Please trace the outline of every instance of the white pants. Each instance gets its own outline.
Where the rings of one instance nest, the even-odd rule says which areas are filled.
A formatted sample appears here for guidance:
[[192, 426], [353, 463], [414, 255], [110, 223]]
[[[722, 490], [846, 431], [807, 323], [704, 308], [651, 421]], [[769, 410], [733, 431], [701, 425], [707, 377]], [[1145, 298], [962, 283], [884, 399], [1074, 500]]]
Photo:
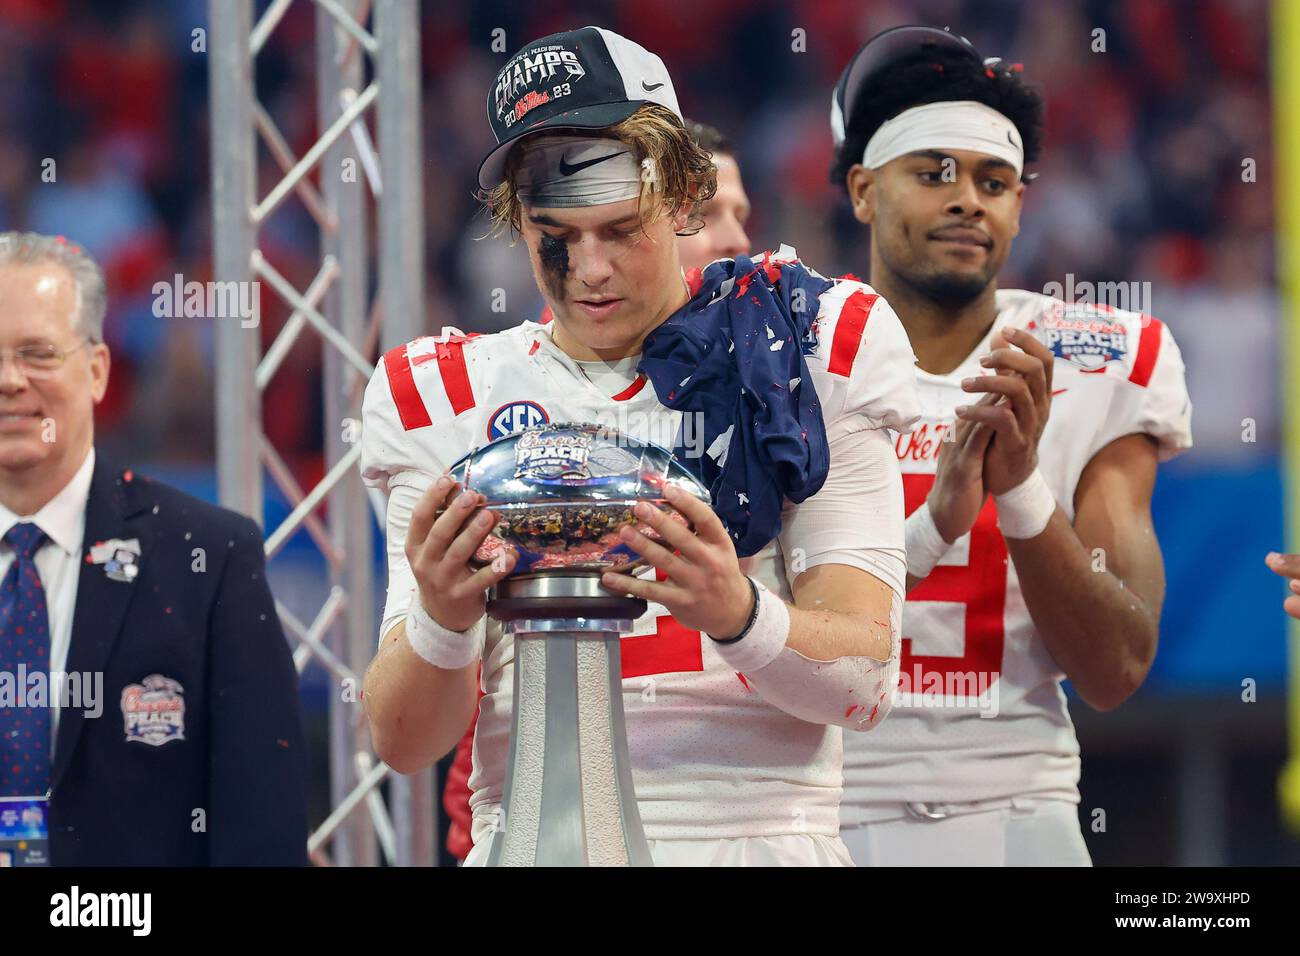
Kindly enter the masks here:
[[896, 817], [880, 806], [869, 807], [871, 821], [841, 828], [841, 836], [857, 866], [1092, 866], [1080, 829], [1076, 804], [1061, 800], [1015, 798], [1002, 807], [972, 810], [958, 806], [947, 808], [947, 815], [936, 819], [909, 812], [900, 803]]
[[[788, 834], [779, 836], [701, 840], [652, 840], [648, 842], [654, 864], [659, 867], [799, 866], [823, 866], [850, 867], [854, 865], [847, 849], [840, 838], [816, 834]], [[465, 862], [465, 866], [483, 866], [486, 862], [489, 841], [485, 840], [474, 845]]]

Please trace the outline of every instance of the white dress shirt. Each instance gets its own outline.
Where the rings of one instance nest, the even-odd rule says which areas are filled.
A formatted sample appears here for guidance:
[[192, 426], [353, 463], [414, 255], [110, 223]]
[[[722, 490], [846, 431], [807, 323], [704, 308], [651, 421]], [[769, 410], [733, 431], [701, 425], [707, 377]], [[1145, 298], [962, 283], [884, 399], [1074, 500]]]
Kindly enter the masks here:
[[[63, 489], [34, 515], [17, 516], [0, 502], [0, 539], [17, 523], [35, 523], [49, 538], [35, 554], [35, 563], [46, 596], [50, 645], [49, 667], [51, 673], [64, 671], [67, 662], [78, 588], [88, 495], [94, 468], [95, 454], [93, 444], [79, 469]], [[15, 557], [13, 549], [0, 540], [0, 581], [6, 575]], [[50, 694], [51, 728], [56, 740], [59, 715], [57, 694]]]

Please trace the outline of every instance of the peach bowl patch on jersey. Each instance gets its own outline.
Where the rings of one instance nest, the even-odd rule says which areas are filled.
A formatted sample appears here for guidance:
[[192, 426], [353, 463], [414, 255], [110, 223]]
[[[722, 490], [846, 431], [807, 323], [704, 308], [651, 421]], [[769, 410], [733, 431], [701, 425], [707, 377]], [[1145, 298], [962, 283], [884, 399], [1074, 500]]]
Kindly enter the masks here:
[[1121, 322], [1111, 320], [1089, 309], [1062, 305], [1042, 317], [1042, 328], [1039, 336], [1057, 358], [1067, 360], [1087, 371], [1096, 371], [1112, 363], [1123, 362], [1129, 351], [1127, 327]]

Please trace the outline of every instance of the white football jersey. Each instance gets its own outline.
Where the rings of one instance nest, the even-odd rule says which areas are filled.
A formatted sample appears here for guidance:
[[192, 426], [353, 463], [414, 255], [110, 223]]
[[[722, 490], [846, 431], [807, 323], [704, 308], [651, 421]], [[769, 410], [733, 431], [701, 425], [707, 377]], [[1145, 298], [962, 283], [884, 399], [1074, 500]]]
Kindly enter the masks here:
[[[837, 836], [842, 777], [841, 728], [802, 721], [768, 703], [714, 652], [710, 639], [677, 623], [661, 605], [652, 604], [621, 645], [626, 723], [635, 789], [648, 840], [708, 839], [802, 833]], [[403, 483], [426, 483], [471, 449], [525, 427], [551, 422], [582, 421], [611, 425], [636, 438], [674, 447], [683, 416], [664, 407], [643, 375], [614, 395], [599, 389], [551, 339], [548, 325], [529, 322], [499, 333], [441, 341], [427, 336], [386, 354], [365, 395], [362, 470], [367, 483], [387, 491]], [[861, 282], [843, 280], [820, 297], [816, 350], [806, 358], [830, 437], [865, 429], [905, 429], [917, 416], [914, 356], [904, 329], [886, 302]], [[489, 618], [481, 679], [483, 696], [476, 728], [470, 785], [477, 834], [502, 800], [511, 721], [514, 641]], [[383, 631], [403, 617], [411, 599], [411, 578], [398, 542], [389, 542], [390, 584]], [[791, 599], [780, 538], [741, 566], [784, 599]], [[783, 525], [797, 506], [787, 502]]]
[[[1035, 795], [1078, 801], [1079, 748], [1061, 685], [1064, 676], [1033, 627], [990, 497], [971, 531], [958, 540], [926, 580], [914, 587], [904, 608], [899, 692], [888, 720], [868, 735], [847, 735], [843, 823], [855, 823], [854, 807], [885, 802], [953, 803]], [[961, 389], [961, 379], [988, 373], [978, 363], [997, 328], [1028, 329], [1055, 354], [1052, 409], [1039, 445], [1039, 468], [1066, 517], [1073, 522], [1075, 490], [1084, 467], [1105, 445], [1128, 434], [1146, 433], [1158, 441], [1161, 461], [1191, 447], [1190, 406], [1180, 353], [1166, 325], [1151, 317], [1094, 306], [1070, 305], [1038, 293], [1005, 289], [997, 293], [998, 316], [984, 341], [951, 374], [936, 375], [916, 370], [923, 415], [911, 433], [896, 440], [909, 514], [923, 503], [932, 487], [943, 434], [954, 425], [955, 408], [980, 398]]]

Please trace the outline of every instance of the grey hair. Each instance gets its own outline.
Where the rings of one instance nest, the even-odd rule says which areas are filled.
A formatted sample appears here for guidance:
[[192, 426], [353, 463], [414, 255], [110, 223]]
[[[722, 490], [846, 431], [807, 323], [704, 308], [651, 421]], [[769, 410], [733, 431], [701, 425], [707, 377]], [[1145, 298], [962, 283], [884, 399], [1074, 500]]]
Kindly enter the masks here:
[[0, 231], [0, 266], [51, 263], [63, 266], [73, 278], [76, 297], [74, 327], [87, 338], [96, 343], [103, 342], [103, 327], [106, 310], [106, 287], [102, 270], [92, 257], [80, 246], [61, 236], [53, 237], [31, 232]]

